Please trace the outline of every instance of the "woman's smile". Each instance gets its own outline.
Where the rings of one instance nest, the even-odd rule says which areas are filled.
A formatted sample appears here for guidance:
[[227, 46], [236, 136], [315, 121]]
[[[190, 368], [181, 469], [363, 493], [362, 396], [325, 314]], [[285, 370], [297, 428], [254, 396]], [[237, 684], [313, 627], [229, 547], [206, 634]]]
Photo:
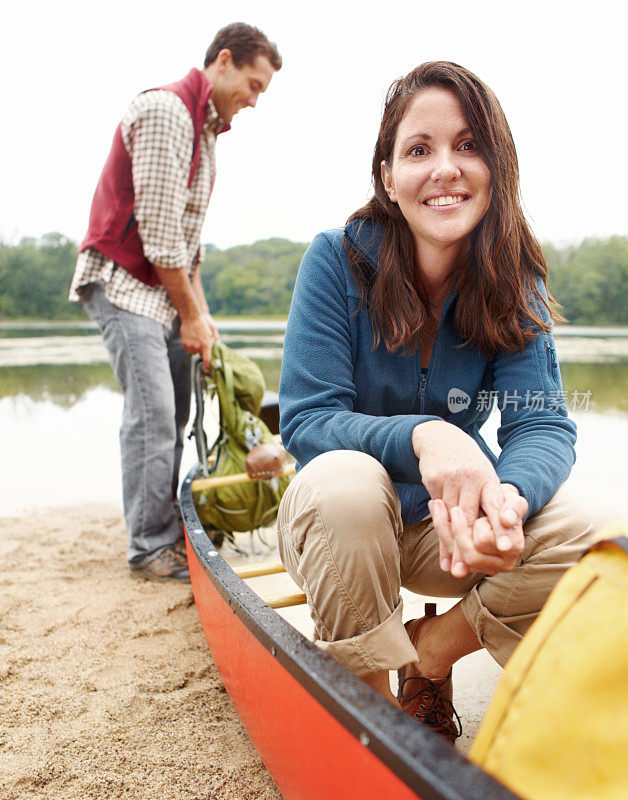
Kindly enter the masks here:
[[469, 195], [457, 193], [458, 194], [442, 194], [432, 195], [423, 201], [424, 205], [440, 210], [441, 209], [453, 210], [461, 207], [461, 205], [469, 199]]

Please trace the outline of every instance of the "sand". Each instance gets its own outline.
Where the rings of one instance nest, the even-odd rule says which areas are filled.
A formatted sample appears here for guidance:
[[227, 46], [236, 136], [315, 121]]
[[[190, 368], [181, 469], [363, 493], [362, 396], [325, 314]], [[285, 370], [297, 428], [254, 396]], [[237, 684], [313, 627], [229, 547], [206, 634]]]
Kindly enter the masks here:
[[126, 541], [120, 512], [114, 506], [54, 509], [21, 517], [0, 519], [0, 796], [2, 800], [116, 798], [180, 800], [278, 800], [280, 796], [239, 721], [212, 662], [195, 610], [190, 584], [154, 583], [130, 577], [124, 554]]
[[[75, 508], [56, 508], [19, 517], [0, 517], [0, 800], [121, 798], [171, 800], [280, 800], [280, 795], [249, 740], [224, 689], [202, 633], [189, 584], [157, 583], [131, 577], [125, 558], [126, 539], [120, 510], [107, 504]], [[463, 734], [455, 747], [467, 753], [501, 671], [485, 651], [479, 651], [454, 665], [454, 701], [463, 721]], [[278, 557], [274, 552], [246, 536], [239, 543], [250, 555], [243, 558], [224, 546], [222, 555], [232, 563]], [[262, 596], [295, 588], [286, 574], [255, 579], [254, 587]], [[281, 615], [310, 638], [314, 630], [306, 606], [281, 610]], [[404, 619], [422, 615], [424, 600], [403, 590]], [[456, 602], [439, 600], [439, 614]]]

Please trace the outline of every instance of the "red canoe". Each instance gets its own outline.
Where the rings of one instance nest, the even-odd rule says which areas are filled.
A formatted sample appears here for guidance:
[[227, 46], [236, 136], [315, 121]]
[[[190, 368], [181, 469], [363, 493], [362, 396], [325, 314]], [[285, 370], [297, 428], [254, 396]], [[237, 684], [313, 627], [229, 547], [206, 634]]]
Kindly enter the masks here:
[[458, 753], [446, 740], [414, 722], [301, 635], [265, 603], [235, 574], [211, 543], [197, 517], [190, 491], [195, 469], [188, 474], [181, 489], [181, 504], [187, 539], [188, 559], [196, 606], [211, 653], [231, 699], [253, 743], [285, 800], [487, 800], [519, 800], [516, 796]]

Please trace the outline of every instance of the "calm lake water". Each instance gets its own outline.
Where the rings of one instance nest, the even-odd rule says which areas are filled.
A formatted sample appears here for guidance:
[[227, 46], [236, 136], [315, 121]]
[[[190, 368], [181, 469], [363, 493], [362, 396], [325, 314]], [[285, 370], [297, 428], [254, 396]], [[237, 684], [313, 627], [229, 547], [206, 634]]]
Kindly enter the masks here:
[[[90, 323], [66, 325], [38, 324], [23, 326], [0, 323], [0, 429], [2, 433], [2, 452], [0, 458], [0, 517], [32, 507], [100, 502], [120, 503], [118, 435], [122, 400], [99, 336]], [[574, 476], [584, 481], [600, 483], [626, 493], [626, 459], [628, 455], [628, 329], [567, 328], [556, 336], [566, 397], [580, 431]], [[285, 322], [223, 322], [219, 325], [225, 343], [241, 349], [261, 366], [269, 389], [276, 391], [278, 387]], [[488, 442], [497, 451], [495, 432], [499, 423], [499, 413], [494, 413], [483, 429]], [[195, 461], [194, 443], [187, 442], [183, 469], [187, 470]]]

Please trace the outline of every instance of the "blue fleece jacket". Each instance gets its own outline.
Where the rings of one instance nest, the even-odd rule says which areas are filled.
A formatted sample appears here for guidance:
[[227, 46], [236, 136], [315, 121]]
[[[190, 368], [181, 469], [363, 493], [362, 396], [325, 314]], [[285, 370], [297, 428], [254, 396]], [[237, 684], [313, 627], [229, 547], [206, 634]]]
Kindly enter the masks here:
[[[410, 437], [415, 426], [429, 420], [443, 420], [455, 424], [471, 436], [491, 460], [501, 481], [515, 485], [529, 503], [528, 516], [540, 510], [568, 477], [575, 458], [576, 427], [567, 415], [553, 337], [542, 332], [525, 346], [524, 352], [502, 353], [490, 359], [471, 346], [463, 346], [453, 324], [456, 294], [452, 291], [443, 310], [427, 374], [421, 374], [420, 352], [410, 355], [400, 350], [389, 355], [383, 343], [374, 351], [372, 331], [367, 309], [360, 305], [359, 293], [352, 276], [341, 230], [332, 230], [316, 236], [304, 256], [297, 277], [285, 337], [279, 396], [282, 442], [301, 467], [323, 452], [340, 449], [361, 451], [374, 457], [386, 468], [399, 494], [404, 524], [410, 524], [428, 515], [429, 494], [423, 485]], [[355, 220], [343, 231], [376, 270], [382, 231], [369, 222], [359, 225]], [[492, 453], [479, 433], [495, 401], [502, 415], [498, 433], [499, 457]]]

